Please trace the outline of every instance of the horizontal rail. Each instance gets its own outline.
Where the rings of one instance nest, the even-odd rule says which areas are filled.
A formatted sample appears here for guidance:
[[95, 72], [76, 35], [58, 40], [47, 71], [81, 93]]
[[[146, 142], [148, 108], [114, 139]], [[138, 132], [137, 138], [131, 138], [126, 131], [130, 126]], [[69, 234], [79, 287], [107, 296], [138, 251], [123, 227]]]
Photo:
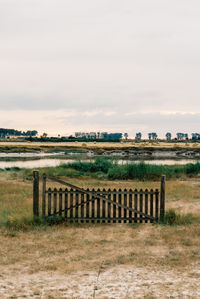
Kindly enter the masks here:
[[[136, 195], [141, 195], [139, 194], [145, 195], [145, 194], [149, 195], [154, 194], [152, 195], [158, 194], [158, 196], [160, 192], [158, 191], [134, 191], [136, 190], [132, 191], [127, 190], [129, 191], [126, 192], [122, 191], [117, 191], [119, 190], [113, 191], [114, 190], [108, 191], [94, 190], [94, 192], [98, 192], [102, 195], [114, 194], [129, 195], [129, 194]], [[67, 191], [62, 189], [61, 191], [61, 189], [57, 189], [56, 192], [58, 193], [65, 194], [70, 192], [72, 190], [67, 190]], [[51, 193], [55, 193], [55, 190], [53, 189], [49, 190], [46, 190], [45, 192], [46, 194]], [[72, 189], [74, 189], [73, 187]], [[73, 192], [75, 192], [74, 190]]]
[[[135, 217], [129, 218], [131, 217], [127, 218], [123, 217], [117, 218], [119, 217], [112, 218], [112, 217], [107, 218], [106, 216], [106, 218], [100, 217], [74, 217], [70, 218], [60, 217], [67, 220], [65, 221], [79, 221], [77, 220], [84, 221], [88, 221], [86, 220], [93, 221], [121, 221], [119, 220], [124, 221], [122, 220], [126, 221], [143, 220], [147, 220], [147, 218], [145, 217], [139, 217], [133, 218]], [[55, 214], [51, 214], [51, 215], [46, 216], [46, 218], [49, 218], [51, 216], [55, 216]], [[154, 218], [154, 221], [156, 221], [156, 218]]]

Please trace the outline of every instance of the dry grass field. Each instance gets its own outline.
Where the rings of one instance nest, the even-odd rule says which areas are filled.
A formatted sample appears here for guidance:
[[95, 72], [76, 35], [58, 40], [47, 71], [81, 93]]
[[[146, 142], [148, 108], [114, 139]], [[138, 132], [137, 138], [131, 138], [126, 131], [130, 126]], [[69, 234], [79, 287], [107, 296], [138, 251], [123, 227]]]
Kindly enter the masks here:
[[149, 141], [143, 142], [133, 142], [129, 141], [115, 142], [77, 142], [79, 141], [73, 142], [31, 142], [23, 141], [25, 142], [8, 141], [6, 142], [1, 140], [0, 145], [0, 151], [5, 151], [14, 150], [15, 152], [28, 150], [32, 152], [36, 150], [48, 151], [49, 149], [54, 150], [61, 150], [69, 148], [78, 149], [84, 148], [89, 149], [108, 149], [110, 148], [121, 149], [121, 150], [135, 147], [144, 148], [149, 148], [147, 147], [156, 148], [164, 148], [168, 149], [176, 147], [179, 148], [200, 148], [200, 144], [192, 142], [191, 143], [183, 142], [172, 143], [166, 142], [147, 142]]
[[[171, 226], [167, 225], [149, 224], [63, 224], [52, 226], [40, 226], [30, 227], [24, 223], [24, 229], [19, 230], [9, 229], [3, 224], [0, 229], [0, 298], [110, 298], [200, 298], [200, 178], [195, 178], [186, 180], [171, 180], [166, 183], [166, 209], [172, 208], [177, 212], [183, 214], [191, 213], [191, 224]], [[14, 174], [9, 172], [0, 178], [0, 222], [4, 223], [6, 219], [21, 221], [22, 216], [31, 217], [32, 213], [32, 182], [15, 178]], [[115, 181], [98, 181], [94, 179], [82, 179], [74, 178], [69, 181], [83, 187], [111, 187], [124, 188], [159, 187], [159, 182]]]

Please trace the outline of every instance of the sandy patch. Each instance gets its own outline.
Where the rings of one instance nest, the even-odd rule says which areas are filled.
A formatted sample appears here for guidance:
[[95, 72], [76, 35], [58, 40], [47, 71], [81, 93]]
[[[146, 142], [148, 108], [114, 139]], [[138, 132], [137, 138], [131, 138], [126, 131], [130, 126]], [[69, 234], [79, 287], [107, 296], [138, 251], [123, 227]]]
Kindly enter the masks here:
[[57, 272], [41, 272], [30, 274], [26, 268], [17, 272], [14, 268], [7, 269], [0, 274], [0, 298], [80, 298], [84, 299], [95, 298], [121, 299], [122, 298], [200, 298], [200, 264], [196, 264], [188, 268], [183, 271], [159, 269], [148, 267], [139, 267], [122, 265], [106, 269], [104, 265], [100, 268], [98, 272], [84, 271], [64, 275]]

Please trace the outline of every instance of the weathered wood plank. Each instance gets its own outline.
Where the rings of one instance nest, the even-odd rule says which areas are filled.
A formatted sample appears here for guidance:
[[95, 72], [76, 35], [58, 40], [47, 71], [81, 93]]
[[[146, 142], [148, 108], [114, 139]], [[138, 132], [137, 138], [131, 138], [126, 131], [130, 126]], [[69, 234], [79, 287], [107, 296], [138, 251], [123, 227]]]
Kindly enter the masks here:
[[[132, 210], [132, 200], [133, 192], [131, 188], [129, 191], [129, 206]], [[132, 211], [129, 211], [129, 223], [132, 223]]]
[[48, 190], [48, 216], [51, 216], [51, 201], [52, 191], [50, 187]]
[[[153, 218], [153, 199], [154, 193], [152, 188], [150, 191], [150, 214]], [[149, 221], [152, 223], [153, 223], [153, 220]]]
[[[81, 217], [76, 218], [75, 215], [72, 219], [73, 221], [77, 220], [81, 220], [79, 221], [83, 220], [84, 222], [88, 220], [89, 221], [99, 221], [97, 220], [102, 221], [102, 220], [106, 221], [109, 221], [109, 219], [112, 223], [115, 219], [115, 221], [122, 220], [120, 221], [128, 220], [126, 221], [134, 220], [134, 218], [128, 218], [130, 217], [123, 218], [125, 217], [117, 218], [119, 217], [115, 218], [110, 217], [112, 218], [104, 217], [106, 218], [99, 217], [101, 218], [94, 217], [96, 218], [88, 217], [90, 218], [84, 217], [83, 218]], [[137, 220], [140, 221], [140, 220], [144, 221], [145, 219], [145, 217], [138, 217]]]
[[[105, 201], [102, 201], [102, 217], [105, 218], [106, 212], [106, 206]], [[101, 190], [103, 191], [102, 194], [103, 197], [104, 195], [106, 190], [105, 189]], [[105, 220], [101, 221], [104, 223], [105, 223]]]
[[65, 206], [64, 204], [65, 208], [65, 212], [64, 210], [65, 214], [65, 218], [67, 219], [68, 215], [68, 190], [66, 187], [65, 192]]
[[166, 179], [165, 175], [162, 175], [161, 178], [160, 194], [160, 216], [161, 220], [163, 220], [165, 215], [165, 177]]
[[[108, 202], [108, 219], [112, 218], [111, 217], [111, 204], [112, 203]], [[107, 196], [109, 200], [111, 200], [111, 189], [108, 189], [107, 193], [109, 194]], [[109, 223], [112, 221], [108, 220], [108, 224]]]
[[[122, 202], [122, 193], [121, 195], [122, 190], [120, 188], [118, 191], [118, 202], [120, 206]], [[121, 215], [121, 208], [122, 207], [118, 206], [118, 218], [119, 218], [118, 222], [121, 223], [121, 219], [120, 221]]]
[[59, 190], [59, 216], [62, 216], [62, 201], [63, 191], [61, 187]]
[[[117, 194], [116, 192], [116, 189], [114, 189], [113, 192], [113, 202], [117, 203], [116, 202]], [[113, 205], [113, 218], [116, 219], [116, 205]], [[113, 223], [116, 223], [116, 220], [113, 220]]]
[[156, 189], [155, 198], [155, 216], [157, 222], [158, 220], [158, 216], [159, 202], [159, 191], [160, 190]]
[[[138, 192], [136, 188], [134, 191], [134, 209], [137, 210], [138, 208]], [[135, 212], [134, 215], [134, 222], [137, 223], [138, 214]]]
[[[101, 219], [100, 218], [100, 213], [101, 215], [100, 211], [101, 213], [100, 208], [100, 202], [101, 204], [100, 198], [97, 198], [97, 218]], [[98, 194], [96, 195], [100, 195], [100, 189], [97, 189], [96, 193]], [[97, 223], [100, 223], [100, 220], [97, 220]]]
[[[143, 212], [143, 192], [141, 188], [139, 193], [140, 199], [140, 212], [144, 213]], [[144, 222], [142, 221], [144, 220], [140, 219], [140, 223]]]
[[[86, 194], [86, 201], [87, 199], [86, 208], [86, 218], [89, 218], [90, 216], [90, 202], [89, 202], [91, 194], [90, 196], [90, 194]], [[89, 221], [90, 220], [85, 221], [88, 223]], [[90, 191], [88, 188], [87, 191]]]
[[[93, 195], [92, 196], [92, 207], [91, 214], [92, 218], [93, 220], [95, 218], [95, 198], [94, 197], [95, 191], [94, 187], [92, 190]], [[94, 220], [91, 221], [93, 222], [91, 223], [94, 223]]]
[[[75, 217], [78, 218], [79, 214], [79, 192], [77, 191], [76, 190], [75, 195], [76, 201], [75, 202], [77, 206], [76, 205], [75, 212]], [[76, 222], [78, 222], [77, 220]]]
[[53, 197], [54, 197], [53, 206], [53, 211], [55, 212], [53, 212], [55, 216], [57, 213], [57, 195], [58, 193], [57, 188], [54, 188]]
[[[145, 191], [145, 214], [148, 214], [148, 197], [149, 193], [147, 189]], [[148, 219], [145, 219], [145, 223], [149, 222], [148, 221]]]
[[[81, 204], [82, 202], [81, 209], [81, 218], [84, 219], [84, 195], [82, 192], [81, 197]], [[82, 223], [85, 221], [81, 220]]]
[[72, 221], [73, 215], [73, 203], [74, 195], [74, 191], [71, 187], [70, 192], [70, 219], [71, 221], [69, 222], [74, 222]]
[[35, 216], [39, 216], [39, 173], [38, 171], [34, 171], [33, 174], [33, 215]]
[[[124, 189], [124, 206], [127, 206], [127, 189]], [[125, 218], [124, 223], [128, 222], [126, 221], [127, 215], [127, 209], [124, 209], [124, 220]]]
[[46, 174], [43, 174], [42, 179], [42, 216], [45, 217], [46, 215]]

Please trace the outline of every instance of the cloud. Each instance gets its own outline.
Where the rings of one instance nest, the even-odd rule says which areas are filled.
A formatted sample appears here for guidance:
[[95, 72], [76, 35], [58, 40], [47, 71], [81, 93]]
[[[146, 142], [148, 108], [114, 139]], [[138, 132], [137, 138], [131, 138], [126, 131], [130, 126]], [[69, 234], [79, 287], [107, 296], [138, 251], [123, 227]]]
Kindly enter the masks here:
[[[199, 120], [196, 116], [200, 110], [199, 97], [200, 41], [198, 37], [200, 29], [200, 4], [198, 0], [187, 1], [149, 0], [134, 1], [106, 0], [99, 1], [87, 0], [83, 1], [47, 0], [17, 0], [0, 0], [0, 62], [1, 66], [0, 79], [0, 109], [6, 113], [0, 121], [1, 126], [16, 127], [34, 127], [34, 116], [39, 115], [40, 123], [36, 125], [41, 129], [59, 132], [74, 131], [79, 128], [86, 130], [95, 127], [99, 129], [118, 130], [123, 127], [131, 132], [137, 129], [146, 131], [155, 127], [164, 129], [168, 126], [175, 130], [185, 126], [187, 120], [187, 128], [191, 130], [198, 129]], [[76, 114], [70, 116], [69, 111]], [[21, 120], [17, 117], [19, 112]]]
[[[190, 133], [198, 131], [196, 124], [199, 121], [200, 113], [170, 113], [166, 114], [158, 113], [137, 113], [128, 115], [125, 113], [116, 112], [112, 113], [106, 110], [96, 110], [87, 112], [83, 112], [74, 110], [65, 110], [61, 109], [55, 111], [49, 110], [31, 111], [17, 110], [6, 111], [0, 110], [1, 120], [5, 128], [6, 127], [10, 127], [22, 130], [35, 129], [39, 131], [40, 133], [47, 132], [51, 135], [58, 135], [56, 134], [67, 135], [72, 134], [76, 131], [97, 131], [122, 132], [128, 132], [130, 136], [134, 137], [136, 132], [141, 131], [145, 137], [151, 131], [157, 132], [162, 138], [168, 130], [175, 135], [178, 131]], [[190, 127], [186, 126], [189, 122]], [[25, 123], [29, 125], [24, 125]]]

